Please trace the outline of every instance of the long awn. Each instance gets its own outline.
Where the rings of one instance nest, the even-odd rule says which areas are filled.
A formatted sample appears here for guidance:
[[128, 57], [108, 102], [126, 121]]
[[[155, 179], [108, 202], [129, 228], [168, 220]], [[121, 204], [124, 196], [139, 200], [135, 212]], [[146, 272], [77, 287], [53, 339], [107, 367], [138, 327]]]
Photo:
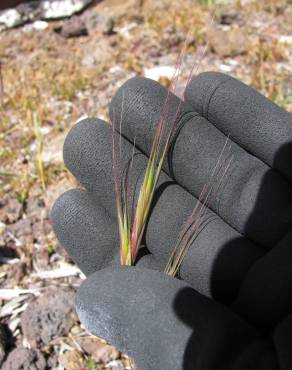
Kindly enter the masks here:
[[[188, 44], [188, 35], [176, 63], [170, 85], [168, 89], [153, 139], [150, 153], [141, 187], [139, 193], [136, 207], [134, 212], [129, 205], [130, 199], [129, 187], [128, 185], [130, 172], [133, 165], [135, 146], [135, 138], [130, 164], [127, 168], [124, 176], [122, 173], [122, 149], [121, 147], [122, 125], [124, 106], [124, 97], [123, 95], [119, 126], [119, 164], [117, 160], [115, 138], [115, 113], [112, 124], [112, 148], [113, 168], [119, 233], [120, 239], [120, 263], [123, 265], [134, 265], [136, 261], [151, 206], [159, 177], [167, 154], [174, 137], [179, 117], [184, 103], [183, 99], [180, 100], [167, 133], [165, 134], [167, 117], [169, 112], [171, 94], [175, 93], [177, 86], [184, 55]], [[218, 193], [222, 185], [232, 161], [232, 156], [228, 155], [230, 148], [227, 139], [211, 174], [209, 182], [204, 186], [194, 209], [183, 226], [166, 267], [165, 272], [170, 275], [175, 276], [178, 272], [181, 264], [190, 247], [198, 235], [202, 226], [210, 198]], [[196, 71], [197, 73], [208, 46], [207, 44], [199, 59]], [[185, 85], [185, 89], [190, 81], [194, 72], [195, 64], [188, 75]]]

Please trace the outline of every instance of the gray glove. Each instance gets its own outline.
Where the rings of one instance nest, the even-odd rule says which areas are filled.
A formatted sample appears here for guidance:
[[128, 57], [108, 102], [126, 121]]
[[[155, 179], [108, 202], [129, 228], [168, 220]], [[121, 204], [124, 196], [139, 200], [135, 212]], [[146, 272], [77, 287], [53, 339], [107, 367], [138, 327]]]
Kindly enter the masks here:
[[[52, 211], [52, 221], [57, 237], [72, 258], [88, 277], [82, 285], [77, 296], [77, 309], [80, 319], [91, 332], [106, 339], [123, 351], [134, 357], [139, 370], [216, 369], [292, 369], [292, 359], [289, 348], [292, 338], [292, 297], [292, 255], [291, 251], [292, 199], [292, 120], [291, 115], [239, 81], [222, 74], [210, 72], [200, 75], [192, 80], [185, 93], [185, 101], [176, 136], [160, 179], [143, 242], [145, 247], [136, 267], [120, 267], [118, 261], [119, 247], [112, 168], [111, 127], [101, 120], [87, 119], [77, 124], [69, 133], [64, 144], [64, 159], [66, 165], [85, 189], [73, 189], [62, 195], [56, 202]], [[122, 145], [124, 164], [131, 158], [133, 137], [138, 148], [130, 178], [133, 197], [142, 179], [153, 136], [167, 91], [154, 81], [142, 78], [134, 78], [125, 83], [117, 92], [110, 105], [110, 115], [120, 117], [122, 104]], [[200, 231], [180, 269], [180, 280], [168, 277], [162, 271], [170, 255], [182, 224], [193, 209], [203, 185], [207, 182], [228, 134], [234, 158], [227, 181], [220, 193], [220, 201], [212, 199]], [[169, 122], [174, 115], [180, 99], [171, 95]]]

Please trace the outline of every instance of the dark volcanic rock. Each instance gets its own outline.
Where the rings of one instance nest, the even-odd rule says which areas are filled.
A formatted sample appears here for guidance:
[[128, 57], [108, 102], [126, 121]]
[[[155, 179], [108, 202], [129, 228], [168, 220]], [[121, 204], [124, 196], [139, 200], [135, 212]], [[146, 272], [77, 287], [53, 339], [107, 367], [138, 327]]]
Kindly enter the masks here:
[[63, 37], [66, 38], [83, 36], [88, 34], [85, 24], [80, 17], [74, 17], [63, 23], [62, 27], [60, 32]]
[[20, 3], [26, 1], [24, 0], [2, 0], [0, 4], [0, 10], [13, 7], [19, 4]]
[[22, 211], [22, 205], [17, 201], [19, 200], [15, 199], [12, 198], [10, 199], [0, 201], [0, 221], [1, 221], [8, 224], [12, 223], [16, 221], [21, 217]]
[[240, 19], [240, 16], [237, 10], [228, 8], [223, 11], [222, 12], [220, 15], [220, 24], [226, 25], [230, 25], [233, 23], [234, 23]]
[[17, 347], [11, 352], [9, 354], [1, 369], [4, 370], [45, 370], [46, 366], [46, 362], [44, 357], [40, 351], [35, 349], [27, 349], [23, 347]]
[[32, 346], [34, 347], [40, 343], [45, 344], [57, 337], [63, 335], [69, 331], [73, 323], [75, 316], [73, 309], [75, 292], [71, 289], [58, 289], [54, 288], [47, 291], [29, 305], [22, 315], [21, 320], [21, 326], [24, 335]]
[[26, 274], [26, 265], [24, 262], [21, 262], [11, 265], [8, 271], [7, 278], [6, 280], [11, 287], [12, 284], [13, 286], [18, 285], [19, 285]]

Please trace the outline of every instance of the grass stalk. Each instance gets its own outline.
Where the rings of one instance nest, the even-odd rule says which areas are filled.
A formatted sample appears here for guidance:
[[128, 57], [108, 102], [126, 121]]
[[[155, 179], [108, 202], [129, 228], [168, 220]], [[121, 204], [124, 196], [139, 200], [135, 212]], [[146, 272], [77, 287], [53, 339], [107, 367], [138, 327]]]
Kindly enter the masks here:
[[33, 129], [36, 141], [37, 149], [37, 154], [36, 161], [37, 171], [40, 179], [42, 190], [45, 190], [46, 186], [46, 183], [44, 165], [42, 156], [43, 148], [43, 142], [41, 130], [40, 125], [40, 121], [38, 116], [36, 112], [33, 112], [32, 117]]
[[[167, 133], [165, 135], [167, 117], [171, 106], [170, 101], [171, 94], [175, 92], [179, 77], [183, 59], [188, 43], [189, 33], [183, 47], [177, 60], [169, 89], [168, 89], [154, 136], [149, 157], [141, 187], [139, 193], [134, 218], [130, 212], [128, 188], [129, 172], [127, 169], [125, 177], [122, 174], [122, 150], [121, 146], [122, 124], [124, 105], [124, 95], [122, 98], [122, 103], [119, 127], [119, 162], [117, 159], [115, 138], [115, 113], [112, 124], [112, 149], [113, 167], [118, 225], [120, 241], [120, 261], [122, 265], [134, 265], [138, 254], [141, 242], [161, 170], [173, 138], [179, 116], [182, 110], [183, 100], [181, 99]], [[177, 272], [182, 261], [188, 249], [199, 231], [206, 210], [208, 199], [214, 191], [214, 186], [205, 185], [197, 205], [192, 213], [191, 218], [186, 226], [186, 230], [182, 230], [169, 261], [166, 267], [165, 272], [174, 276]], [[214, 184], [221, 184], [218, 177], [218, 170], [224, 169], [219, 159], [210, 179], [214, 180]], [[208, 43], [199, 58], [199, 62], [197, 65], [196, 73], [198, 72], [203, 58], [208, 48]], [[193, 65], [186, 82], [185, 87], [188, 85], [194, 73], [195, 65]], [[133, 163], [135, 144], [134, 146], [130, 166], [132, 168]], [[225, 167], [223, 174], [228, 171]], [[226, 143], [223, 150], [225, 150], [227, 143]]]
[[0, 172], [0, 177], [15, 177], [19, 176], [18, 174], [9, 172]]
[[225, 179], [233, 159], [233, 155], [230, 155], [229, 137], [228, 136], [212, 172], [208, 183], [204, 185], [197, 202], [192, 212], [182, 227], [176, 243], [164, 271], [167, 274], [171, 276], [176, 276], [185, 257], [189, 249], [199, 234], [207, 211], [210, 198], [215, 196], [216, 197], [221, 190]]
[[4, 85], [3, 72], [2, 63], [0, 60], [0, 101], [2, 108], [4, 105], [4, 95], [5, 97]]
[[[122, 154], [121, 143], [122, 121], [124, 98], [122, 100], [120, 123], [119, 127], [120, 137], [119, 145], [120, 151], [120, 159], [118, 164], [116, 153], [116, 146], [114, 136], [115, 126], [114, 117], [112, 125], [113, 130], [112, 141], [112, 147], [113, 167], [117, 212], [121, 254], [120, 261], [122, 265], [132, 265], [135, 263], [149, 213], [159, 176], [175, 130], [176, 123], [182, 107], [182, 100], [178, 106], [173, 121], [167, 134], [164, 146], [162, 146], [166, 122], [166, 118], [170, 107], [169, 101], [171, 92], [175, 90], [177, 83], [180, 69], [187, 45], [187, 38], [184, 46], [177, 60], [170, 87], [166, 97], [155, 133], [142, 185], [139, 192], [137, 204], [133, 221], [128, 206], [128, 191], [127, 186], [129, 172], [125, 178], [121, 174], [122, 165], [121, 160]], [[131, 166], [132, 168], [133, 159], [134, 155], [132, 155]]]

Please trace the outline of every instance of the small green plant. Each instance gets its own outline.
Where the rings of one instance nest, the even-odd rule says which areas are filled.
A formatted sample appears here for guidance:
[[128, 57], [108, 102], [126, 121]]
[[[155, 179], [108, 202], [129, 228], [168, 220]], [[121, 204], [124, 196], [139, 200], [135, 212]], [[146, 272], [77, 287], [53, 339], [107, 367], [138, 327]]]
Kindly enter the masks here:
[[47, 249], [48, 255], [50, 256], [54, 253], [54, 249], [52, 244], [48, 244]]
[[19, 203], [23, 206], [24, 206], [27, 200], [28, 196], [28, 189], [22, 189], [16, 193], [16, 197]]
[[95, 370], [97, 369], [97, 365], [95, 361], [91, 358], [89, 358], [86, 362], [85, 366], [85, 370]]
[[5, 172], [0, 172], [0, 177], [14, 177], [19, 176], [15, 173]]
[[45, 190], [46, 186], [45, 173], [43, 160], [42, 155], [43, 147], [43, 143], [41, 130], [39, 117], [38, 117], [37, 113], [33, 112], [32, 117], [33, 129], [36, 141], [37, 149], [37, 155], [36, 162], [37, 170], [40, 180], [42, 189]]
[[[146, 223], [148, 219], [153, 197], [166, 155], [172, 142], [178, 118], [182, 108], [183, 101], [181, 99], [167, 133], [166, 131], [166, 121], [169, 109], [171, 93], [175, 92], [184, 55], [188, 40], [187, 37], [184, 46], [178, 58], [173, 76], [166, 97], [155, 133], [143, 180], [141, 185], [133, 218], [128, 203], [129, 198], [128, 189], [128, 177], [133, 164], [134, 153], [135, 149], [135, 139], [134, 142], [133, 151], [130, 163], [124, 176], [121, 175], [122, 171], [121, 156], [121, 125], [123, 117], [124, 103], [124, 95], [122, 98], [121, 114], [119, 127], [120, 147], [120, 162], [118, 166], [116, 151], [115, 134], [115, 116], [112, 123], [112, 147], [113, 169], [116, 198], [117, 215], [120, 240], [120, 264], [130, 266], [135, 264], [140, 246]], [[221, 185], [230, 165], [232, 158], [226, 159], [225, 151], [227, 146], [227, 140], [217, 163], [210, 177], [210, 181], [203, 189], [195, 208], [182, 229], [164, 272], [175, 277], [188, 250], [197, 236], [203, 221], [209, 199], [220, 190]], [[189, 74], [186, 84], [187, 86], [193, 74], [194, 66]], [[199, 61], [201, 61], [207, 49], [205, 49]]]
[[[182, 107], [182, 101], [180, 102], [174, 119], [166, 136], [164, 147], [162, 145], [165, 128], [167, 112], [169, 108], [170, 93], [175, 90], [179, 75], [179, 68], [181, 65], [187, 43], [186, 41], [184, 47], [177, 61], [171, 84], [168, 91], [154, 137], [151, 150], [144, 177], [140, 190], [137, 203], [136, 210], [133, 220], [131, 218], [130, 211], [128, 205], [128, 200], [127, 177], [129, 173], [122, 179], [122, 185], [120, 190], [114, 138], [115, 126], [115, 122], [112, 123], [113, 131], [113, 167], [116, 197], [118, 224], [120, 239], [120, 261], [122, 265], [132, 265], [135, 263], [151, 205], [160, 173], [174, 133], [177, 119]], [[121, 134], [121, 124], [122, 120], [124, 99], [122, 99], [121, 115], [120, 120], [120, 136]], [[132, 154], [131, 167], [133, 160]]]
[[199, 0], [200, 5], [207, 6], [211, 6], [215, 4], [215, 0]]

